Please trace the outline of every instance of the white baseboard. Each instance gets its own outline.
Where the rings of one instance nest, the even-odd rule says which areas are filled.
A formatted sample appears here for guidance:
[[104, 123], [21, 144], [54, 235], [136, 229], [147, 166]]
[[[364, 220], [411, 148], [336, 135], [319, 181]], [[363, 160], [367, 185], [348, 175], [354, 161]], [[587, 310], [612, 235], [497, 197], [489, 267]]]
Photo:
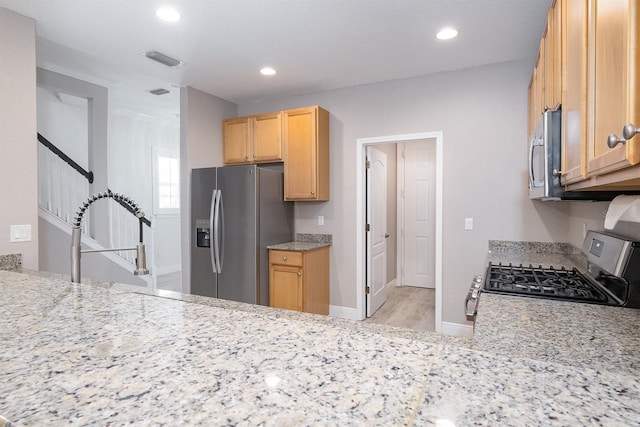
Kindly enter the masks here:
[[391, 288], [397, 286], [397, 278], [395, 278], [393, 279], [384, 286], [387, 288]]
[[342, 318], [352, 320], [363, 320], [360, 315], [357, 309], [339, 306], [330, 305], [329, 310], [329, 315], [333, 317]]
[[447, 322], [442, 321], [442, 329], [441, 333], [444, 335], [456, 336], [465, 337], [473, 337], [473, 326], [471, 325], [462, 324]]

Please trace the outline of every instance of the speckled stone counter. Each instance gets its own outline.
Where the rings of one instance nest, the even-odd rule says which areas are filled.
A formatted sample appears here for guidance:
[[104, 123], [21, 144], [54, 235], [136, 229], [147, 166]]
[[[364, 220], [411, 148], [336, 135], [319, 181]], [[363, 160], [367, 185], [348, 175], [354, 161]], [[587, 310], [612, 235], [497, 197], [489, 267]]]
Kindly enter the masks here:
[[17, 270], [21, 268], [22, 262], [22, 254], [9, 254], [7, 255], [0, 255], [0, 270]]
[[500, 263], [505, 264], [542, 266], [545, 267], [553, 266], [558, 268], [563, 267], [570, 269], [575, 267], [581, 270], [585, 270], [587, 261], [580, 249], [572, 245], [566, 243], [532, 242], [494, 241], [489, 241], [487, 261], [496, 264]]
[[439, 338], [434, 334], [412, 334], [368, 324], [204, 298], [167, 293], [165, 298], [117, 285], [74, 284], [53, 276], [0, 271], [0, 342], [0, 415], [17, 425], [262, 425], [266, 426], [349, 425], [385, 426], [394, 425], [579, 425], [592, 424], [637, 425], [640, 421], [640, 393], [637, 376], [505, 356], [466, 348], [467, 341]]
[[267, 248], [277, 250], [299, 251], [304, 252], [332, 245], [332, 235], [324, 234], [310, 234], [296, 233], [296, 241], [273, 245], [268, 246]]
[[[480, 299], [472, 344], [473, 348], [514, 357], [524, 357], [576, 367], [602, 369], [633, 375], [640, 376], [640, 310], [634, 309], [543, 299], [482, 293]], [[565, 244], [518, 242], [501, 242], [495, 245], [490, 242], [488, 260], [493, 263], [527, 264], [581, 269], [586, 269], [586, 260], [578, 248]]]

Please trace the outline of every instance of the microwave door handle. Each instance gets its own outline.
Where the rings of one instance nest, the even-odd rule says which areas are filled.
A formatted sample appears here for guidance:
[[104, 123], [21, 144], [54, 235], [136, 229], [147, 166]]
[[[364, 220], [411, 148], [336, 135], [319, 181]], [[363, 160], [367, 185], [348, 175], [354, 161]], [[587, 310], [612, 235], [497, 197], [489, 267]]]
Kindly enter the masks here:
[[534, 182], [533, 161], [533, 153], [535, 145], [535, 137], [531, 139], [531, 141], [529, 153], [529, 187], [532, 188], [534, 187]]
[[[533, 137], [531, 145], [529, 155], [529, 170], [530, 184], [530, 188], [540, 187], [545, 185], [544, 181], [537, 181], [535, 175], [534, 164], [534, 151], [536, 147], [544, 147], [544, 142], [541, 138], [537, 138]], [[545, 164], [546, 166], [546, 159]]]

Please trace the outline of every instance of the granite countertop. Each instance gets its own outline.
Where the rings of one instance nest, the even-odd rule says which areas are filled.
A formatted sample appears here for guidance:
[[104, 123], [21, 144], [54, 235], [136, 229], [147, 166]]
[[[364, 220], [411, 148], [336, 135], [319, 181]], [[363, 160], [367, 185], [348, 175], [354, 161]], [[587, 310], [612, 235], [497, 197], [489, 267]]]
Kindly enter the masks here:
[[294, 251], [309, 251], [328, 246], [331, 246], [332, 242], [332, 235], [326, 234], [319, 234], [297, 233], [295, 241], [272, 245], [267, 246], [268, 249]]
[[282, 310], [172, 293], [134, 292], [134, 288], [115, 284], [74, 284], [53, 275], [0, 271], [0, 338], [4, 346], [0, 356], [0, 415], [16, 425], [72, 424], [89, 425], [363, 425], [574, 425], [597, 424], [636, 425], [640, 422], [640, 388], [636, 374], [564, 364], [473, 349], [467, 340]]
[[331, 246], [331, 243], [319, 242], [304, 242], [292, 241], [294, 242], [289, 242], [273, 245], [266, 247], [271, 250], [301, 251], [309, 251], [324, 247]]
[[[472, 346], [476, 349], [516, 357], [523, 357], [575, 367], [603, 369], [640, 377], [640, 326], [640, 310], [627, 308], [486, 293], [481, 293]], [[555, 267], [576, 268], [581, 271], [586, 270], [586, 259], [579, 249], [566, 244], [516, 242], [518, 243], [490, 242], [488, 260], [493, 263], [529, 264]]]

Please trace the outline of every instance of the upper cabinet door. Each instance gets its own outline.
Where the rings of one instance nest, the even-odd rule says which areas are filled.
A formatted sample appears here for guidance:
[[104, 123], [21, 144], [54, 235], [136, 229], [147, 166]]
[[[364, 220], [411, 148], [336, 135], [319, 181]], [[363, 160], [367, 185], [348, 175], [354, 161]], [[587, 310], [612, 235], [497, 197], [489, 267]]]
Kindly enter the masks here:
[[586, 176], [587, 128], [587, 104], [588, 82], [587, 45], [588, 0], [566, 0], [561, 2], [563, 10], [562, 17], [562, 119], [562, 184], [568, 184], [583, 180]]
[[640, 127], [640, 84], [639, 80], [640, 66], [640, 35], [639, 31], [640, 7], [637, 0], [589, 0], [589, 51], [591, 55], [589, 63], [589, 70], [592, 80], [589, 99], [591, 108], [590, 115], [592, 122], [588, 129], [587, 176], [600, 175], [640, 163], [640, 136], [636, 136], [612, 148], [606, 143], [610, 134], [621, 137], [623, 128], [628, 122]]
[[240, 118], [231, 119], [223, 121], [223, 160], [224, 164], [247, 163], [251, 162], [250, 155], [250, 142], [251, 138], [250, 117], [242, 117]]
[[316, 170], [317, 160], [316, 111], [312, 107], [285, 111], [285, 144], [286, 148], [285, 173], [286, 178], [285, 187], [285, 200], [306, 199], [314, 199], [317, 195], [317, 177]]
[[257, 162], [282, 161], [282, 133], [281, 112], [252, 116], [253, 130], [253, 161]]
[[283, 111], [283, 129], [285, 153], [284, 167], [285, 191], [285, 200], [309, 200], [324, 201], [329, 200], [329, 115], [327, 111], [317, 106]]

